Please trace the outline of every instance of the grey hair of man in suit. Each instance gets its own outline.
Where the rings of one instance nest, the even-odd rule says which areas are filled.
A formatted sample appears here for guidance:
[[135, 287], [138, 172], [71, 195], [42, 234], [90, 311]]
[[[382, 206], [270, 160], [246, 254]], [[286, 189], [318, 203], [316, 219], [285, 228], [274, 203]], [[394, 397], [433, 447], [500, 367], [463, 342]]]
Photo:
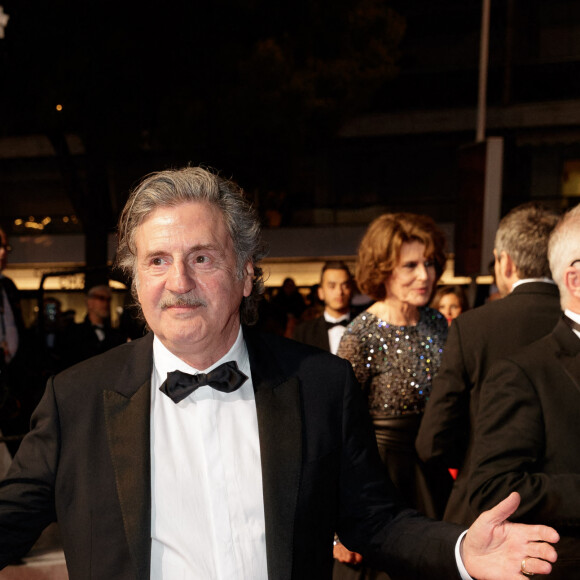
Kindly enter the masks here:
[[240, 307], [241, 321], [246, 324], [254, 324], [257, 320], [258, 303], [264, 291], [263, 271], [258, 265], [266, 253], [261, 236], [261, 230], [256, 212], [244, 196], [243, 190], [235, 183], [201, 167], [188, 167], [182, 169], [157, 172], [145, 177], [131, 193], [119, 220], [116, 266], [132, 279], [132, 295], [137, 300], [138, 277], [136, 267], [136, 250], [135, 237], [137, 229], [153, 211], [160, 207], [174, 207], [187, 202], [205, 202], [219, 209], [223, 216], [224, 222], [232, 240], [236, 256], [238, 278], [243, 279], [245, 263], [251, 262], [254, 271], [252, 291], [249, 297], [244, 298]]
[[548, 253], [550, 266], [554, 280], [558, 286], [560, 292], [562, 309], [570, 308], [571, 288], [578, 287], [578, 296], [580, 296], [580, 203], [563, 216], [550, 237]]
[[504, 252], [508, 254], [515, 266], [517, 277], [521, 279], [532, 278], [551, 277], [547, 254], [549, 237], [559, 219], [559, 214], [535, 202], [531, 202], [517, 207], [510, 211], [500, 222], [495, 238], [494, 249], [498, 256]]

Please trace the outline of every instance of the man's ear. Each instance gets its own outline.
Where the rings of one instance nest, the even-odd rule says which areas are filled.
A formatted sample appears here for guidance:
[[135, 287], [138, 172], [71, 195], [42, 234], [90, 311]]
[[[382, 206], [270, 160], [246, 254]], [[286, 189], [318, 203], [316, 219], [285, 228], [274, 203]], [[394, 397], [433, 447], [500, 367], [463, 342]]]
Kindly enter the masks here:
[[324, 302], [324, 291], [321, 285], [319, 285], [317, 289], [317, 293], [318, 297], [321, 302]]
[[251, 293], [253, 288], [254, 276], [254, 271], [253, 264], [248, 261], [244, 268], [244, 280], [243, 297], [249, 297]]
[[564, 275], [564, 279], [565, 285], [569, 293], [575, 297], [580, 299], [580, 270], [574, 266], [570, 266], [565, 270]]
[[503, 275], [506, 279], [511, 281], [512, 277], [516, 274], [516, 268], [514, 263], [510, 255], [506, 252], [502, 251], [500, 255], [501, 256], [500, 267]]

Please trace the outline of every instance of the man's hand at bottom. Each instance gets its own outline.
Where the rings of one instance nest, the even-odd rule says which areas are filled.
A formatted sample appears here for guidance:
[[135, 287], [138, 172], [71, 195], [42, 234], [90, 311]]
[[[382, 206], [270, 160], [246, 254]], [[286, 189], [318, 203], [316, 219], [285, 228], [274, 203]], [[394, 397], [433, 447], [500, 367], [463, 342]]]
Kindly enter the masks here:
[[482, 513], [469, 529], [461, 547], [461, 556], [467, 572], [476, 580], [523, 580], [522, 569], [531, 574], [549, 574], [557, 557], [556, 549], [550, 544], [558, 542], [559, 536], [555, 530], [547, 526], [510, 523], [506, 519], [514, 513], [520, 502], [520, 495], [516, 491], [490, 510]]

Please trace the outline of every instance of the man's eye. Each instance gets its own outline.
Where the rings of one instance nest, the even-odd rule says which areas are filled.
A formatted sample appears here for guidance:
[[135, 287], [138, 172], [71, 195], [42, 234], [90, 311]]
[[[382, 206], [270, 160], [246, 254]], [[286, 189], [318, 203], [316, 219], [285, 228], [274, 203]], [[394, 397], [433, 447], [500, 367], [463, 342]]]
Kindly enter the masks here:
[[163, 258], [153, 258], [151, 261], [152, 265], [157, 266], [163, 265], [164, 261]]
[[195, 260], [195, 262], [201, 264], [209, 262], [209, 258], [206, 256], [197, 256]]
[[435, 267], [435, 263], [434, 260], [426, 260], [424, 264], [425, 268]]

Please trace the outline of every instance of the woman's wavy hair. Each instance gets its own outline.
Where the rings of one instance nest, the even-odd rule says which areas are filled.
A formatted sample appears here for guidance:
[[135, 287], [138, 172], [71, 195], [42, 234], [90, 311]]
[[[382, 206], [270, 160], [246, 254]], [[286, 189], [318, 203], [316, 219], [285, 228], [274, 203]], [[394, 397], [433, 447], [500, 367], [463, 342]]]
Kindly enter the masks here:
[[132, 279], [132, 295], [137, 300], [136, 246], [135, 242], [136, 230], [153, 211], [160, 207], [172, 207], [189, 202], [206, 202], [218, 208], [221, 212], [232, 240], [236, 256], [237, 274], [240, 279], [244, 276], [244, 266], [250, 261], [254, 270], [252, 293], [243, 299], [240, 308], [241, 321], [245, 324], [255, 324], [258, 316], [258, 303], [264, 291], [263, 269], [258, 265], [266, 254], [257, 214], [244, 196], [242, 189], [233, 182], [201, 167], [188, 167], [182, 169], [161, 171], [148, 176], [132, 191], [119, 219], [118, 230], [118, 245], [115, 265]]
[[436, 225], [433, 219], [427, 216], [409, 213], [388, 213], [376, 218], [369, 226], [359, 246], [356, 268], [356, 280], [360, 290], [375, 300], [383, 300], [386, 296], [385, 282], [399, 262], [402, 244], [406, 242], [417, 241], [425, 245], [425, 255], [435, 261], [436, 277], [438, 281], [443, 272], [446, 260], [445, 250], [446, 240], [444, 234]]

